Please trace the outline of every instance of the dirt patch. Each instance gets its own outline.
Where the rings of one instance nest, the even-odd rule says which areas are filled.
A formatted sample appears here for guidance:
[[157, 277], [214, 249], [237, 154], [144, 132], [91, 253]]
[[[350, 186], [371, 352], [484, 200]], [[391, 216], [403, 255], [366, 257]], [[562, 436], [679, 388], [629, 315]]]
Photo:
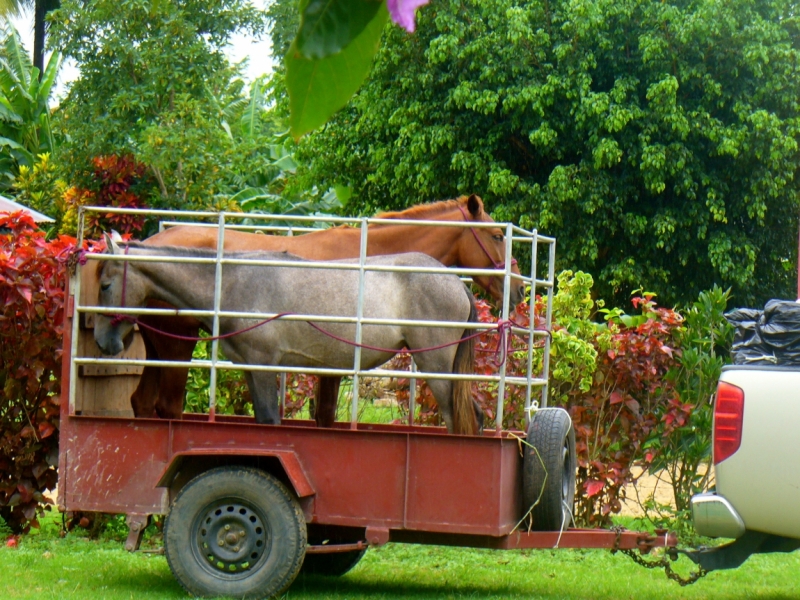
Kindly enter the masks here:
[[[647, 473], [639, 477], [635, 485], [626, 486], [625, 490], [627, 499], [622, 503], [621, 515], [639, 517], [645, 515], [639, 503], [644, 502], [653, 495], [657, 502], [675, 507], [675, 501], [669, 476], [665, 470], [654, 474]], [[642, 469], [632, 469], [634, 476], [639, 476]]]

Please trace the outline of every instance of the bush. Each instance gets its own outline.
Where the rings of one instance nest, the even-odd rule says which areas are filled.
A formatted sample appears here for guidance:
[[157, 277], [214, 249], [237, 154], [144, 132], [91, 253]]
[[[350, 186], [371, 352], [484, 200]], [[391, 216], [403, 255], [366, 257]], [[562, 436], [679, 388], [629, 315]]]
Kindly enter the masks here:
[[37, 518], [50, 501], [43, 496], [43, 492], [55, 489], [57, 477], [60, 375], [64, 292], [64, 270], [62, 258], [66, 258], [75, 245], [74, 239], [65, 236], [48, 243], [29, 216], [19, 213], [1, 213], [0, 218], [0, 302], [2, 306], [0, 318], [0, 515], [14, 532], [23, 532], [39, 525]]

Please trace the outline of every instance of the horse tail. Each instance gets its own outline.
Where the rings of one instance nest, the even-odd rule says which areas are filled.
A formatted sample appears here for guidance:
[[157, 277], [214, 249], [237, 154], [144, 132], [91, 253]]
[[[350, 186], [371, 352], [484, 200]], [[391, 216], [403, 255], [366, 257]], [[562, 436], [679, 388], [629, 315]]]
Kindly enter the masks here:
[[[454, 433], [472, 435], [478, 431], [478, 424], [473, 406], [472, 385], [471, 381], [457, 380], [453, 384], [452, 401], [453, 411]], [[471, 329], [466, 329], [462, 335], [462, 340], [458, 345], [453, 365], [453, 374], [474, 374], [474, 354], [475, 338], [471, 337], [475, 331]], [[478, 322], [474, 296], [464, 287], [470, 303], [470, 311], [468, 322]]]

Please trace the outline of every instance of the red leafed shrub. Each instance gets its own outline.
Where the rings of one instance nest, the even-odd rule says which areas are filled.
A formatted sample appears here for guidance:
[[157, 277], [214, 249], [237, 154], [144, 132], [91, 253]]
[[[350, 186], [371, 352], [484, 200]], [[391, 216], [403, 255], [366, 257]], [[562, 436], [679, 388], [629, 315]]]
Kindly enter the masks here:
[[[80, 206], [96, 206], [139, 209], [147, 207], [140, 194], [135, 191], [142, 182], [146, 173], [146, 166], [139, 163], [130, 155], [121, 156], [109, 155], [94, 158], [91, 189], [71, 188], [66, 191], [64, 199], [68, 209], [64, 221], [65, 230], [72, 232], [76, 231], [77, 223], [77, 211]], [[87, 213], [85, 236], [92, 238], [100, 238], [102, 233], [113, 229], [123, 234], [141, 231], [145, 220], [142, 215]]]
[[74, 247], [75, 239], [64, 236], [48, 243], [29, 217], [21, 213], [0, 213], [0, 367], [0, 514], [15, 532], [26, 531], [32, 526], [38, 526], [37, 517], [43, 505], [51, 503], [41, 493], [55, 488], [57, 476], [59, 409], [57, 395], [60, 389], [62, 329], [64, 294], [64, 271], [62, 261]]
[[634, 307], [643, 310], [640, 316], [620, 318], [619, 310], [610, 320], [610, 347], [599, 353], [592, 386], [588, 392], [573, 389], [567, 405], [576, 431], [576, 452], [578, 459], [578, 483], [580, 492], [576, 498], [575, 517], [578, 522], [587, 525], [604, 526], [610, 523], [610, 514], [619, 512], [624, 494], [623, 487], [634, 480], [630, 469], [635, 465], [646, 467], [653, 457], [652, 451], [645, 452], [646, 441], [663, 434], [664, 421], [686, 418], [681, 413], [683, 408], [674, 385], [666, 376], [676, 365], [676, 336], [683, 320], [676, 311], [657, 307], [651, 295], [633, 298]]

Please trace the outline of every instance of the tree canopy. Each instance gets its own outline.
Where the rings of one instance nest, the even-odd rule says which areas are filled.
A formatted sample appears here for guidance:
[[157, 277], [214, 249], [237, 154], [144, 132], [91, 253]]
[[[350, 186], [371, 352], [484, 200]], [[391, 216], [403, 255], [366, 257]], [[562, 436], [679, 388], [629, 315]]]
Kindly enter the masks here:
[[93, 158], [109, 154], [129, 155], [146, 164], [157, 185], [157, 205], [188, 208], [219, 205], [238, 188], [232, 185], [238, 178], [240, 183], [271, 161], [268, 151], [258, 152], [258, 122], [262, 117], [260, 81], [247, 98], [236, 67], [229, 64], [222, 50], [237, 30], [260, 34], [265, 26], [265, 15], [243, 0], [187, 0], [180, 2], [151, 2], [143, 0], [97, 0], [88, 4], [75, 0], [65, 0], [52, 16], [52, 43], [77, 62], [81, 71], [61, 105], [58, 123], [67, 140], [60, 149], [59, 163], [70, 169], [69, 180], [82, 185], [91, 178]]
[[530, 2], [511, 0], [440, 0], [419, 12], [417, 33], [411, 37], [397, 27], [388, 27], [372, 73], [362, 90], [326, 127], [301, 140], [299, 156], [310, 164], [297, 185], [349, 185], [355, 193], [350, 206], [364, 213], [473, 192], [483, 195], [496, 216], [558, 236], [560, 265], [596, 274], [601, 295], [621, 300], [637, 287], [658, 293], [662, 303], [686, 302], [714, 283], [733, 287], [733, 301], [742, 304], [792, 294], [796, 256], [798, 201], [798, 102], [800, 87], [796, 4], [786, 0], [708, 0], [656, 2], [649, 0], [586, 0]]

